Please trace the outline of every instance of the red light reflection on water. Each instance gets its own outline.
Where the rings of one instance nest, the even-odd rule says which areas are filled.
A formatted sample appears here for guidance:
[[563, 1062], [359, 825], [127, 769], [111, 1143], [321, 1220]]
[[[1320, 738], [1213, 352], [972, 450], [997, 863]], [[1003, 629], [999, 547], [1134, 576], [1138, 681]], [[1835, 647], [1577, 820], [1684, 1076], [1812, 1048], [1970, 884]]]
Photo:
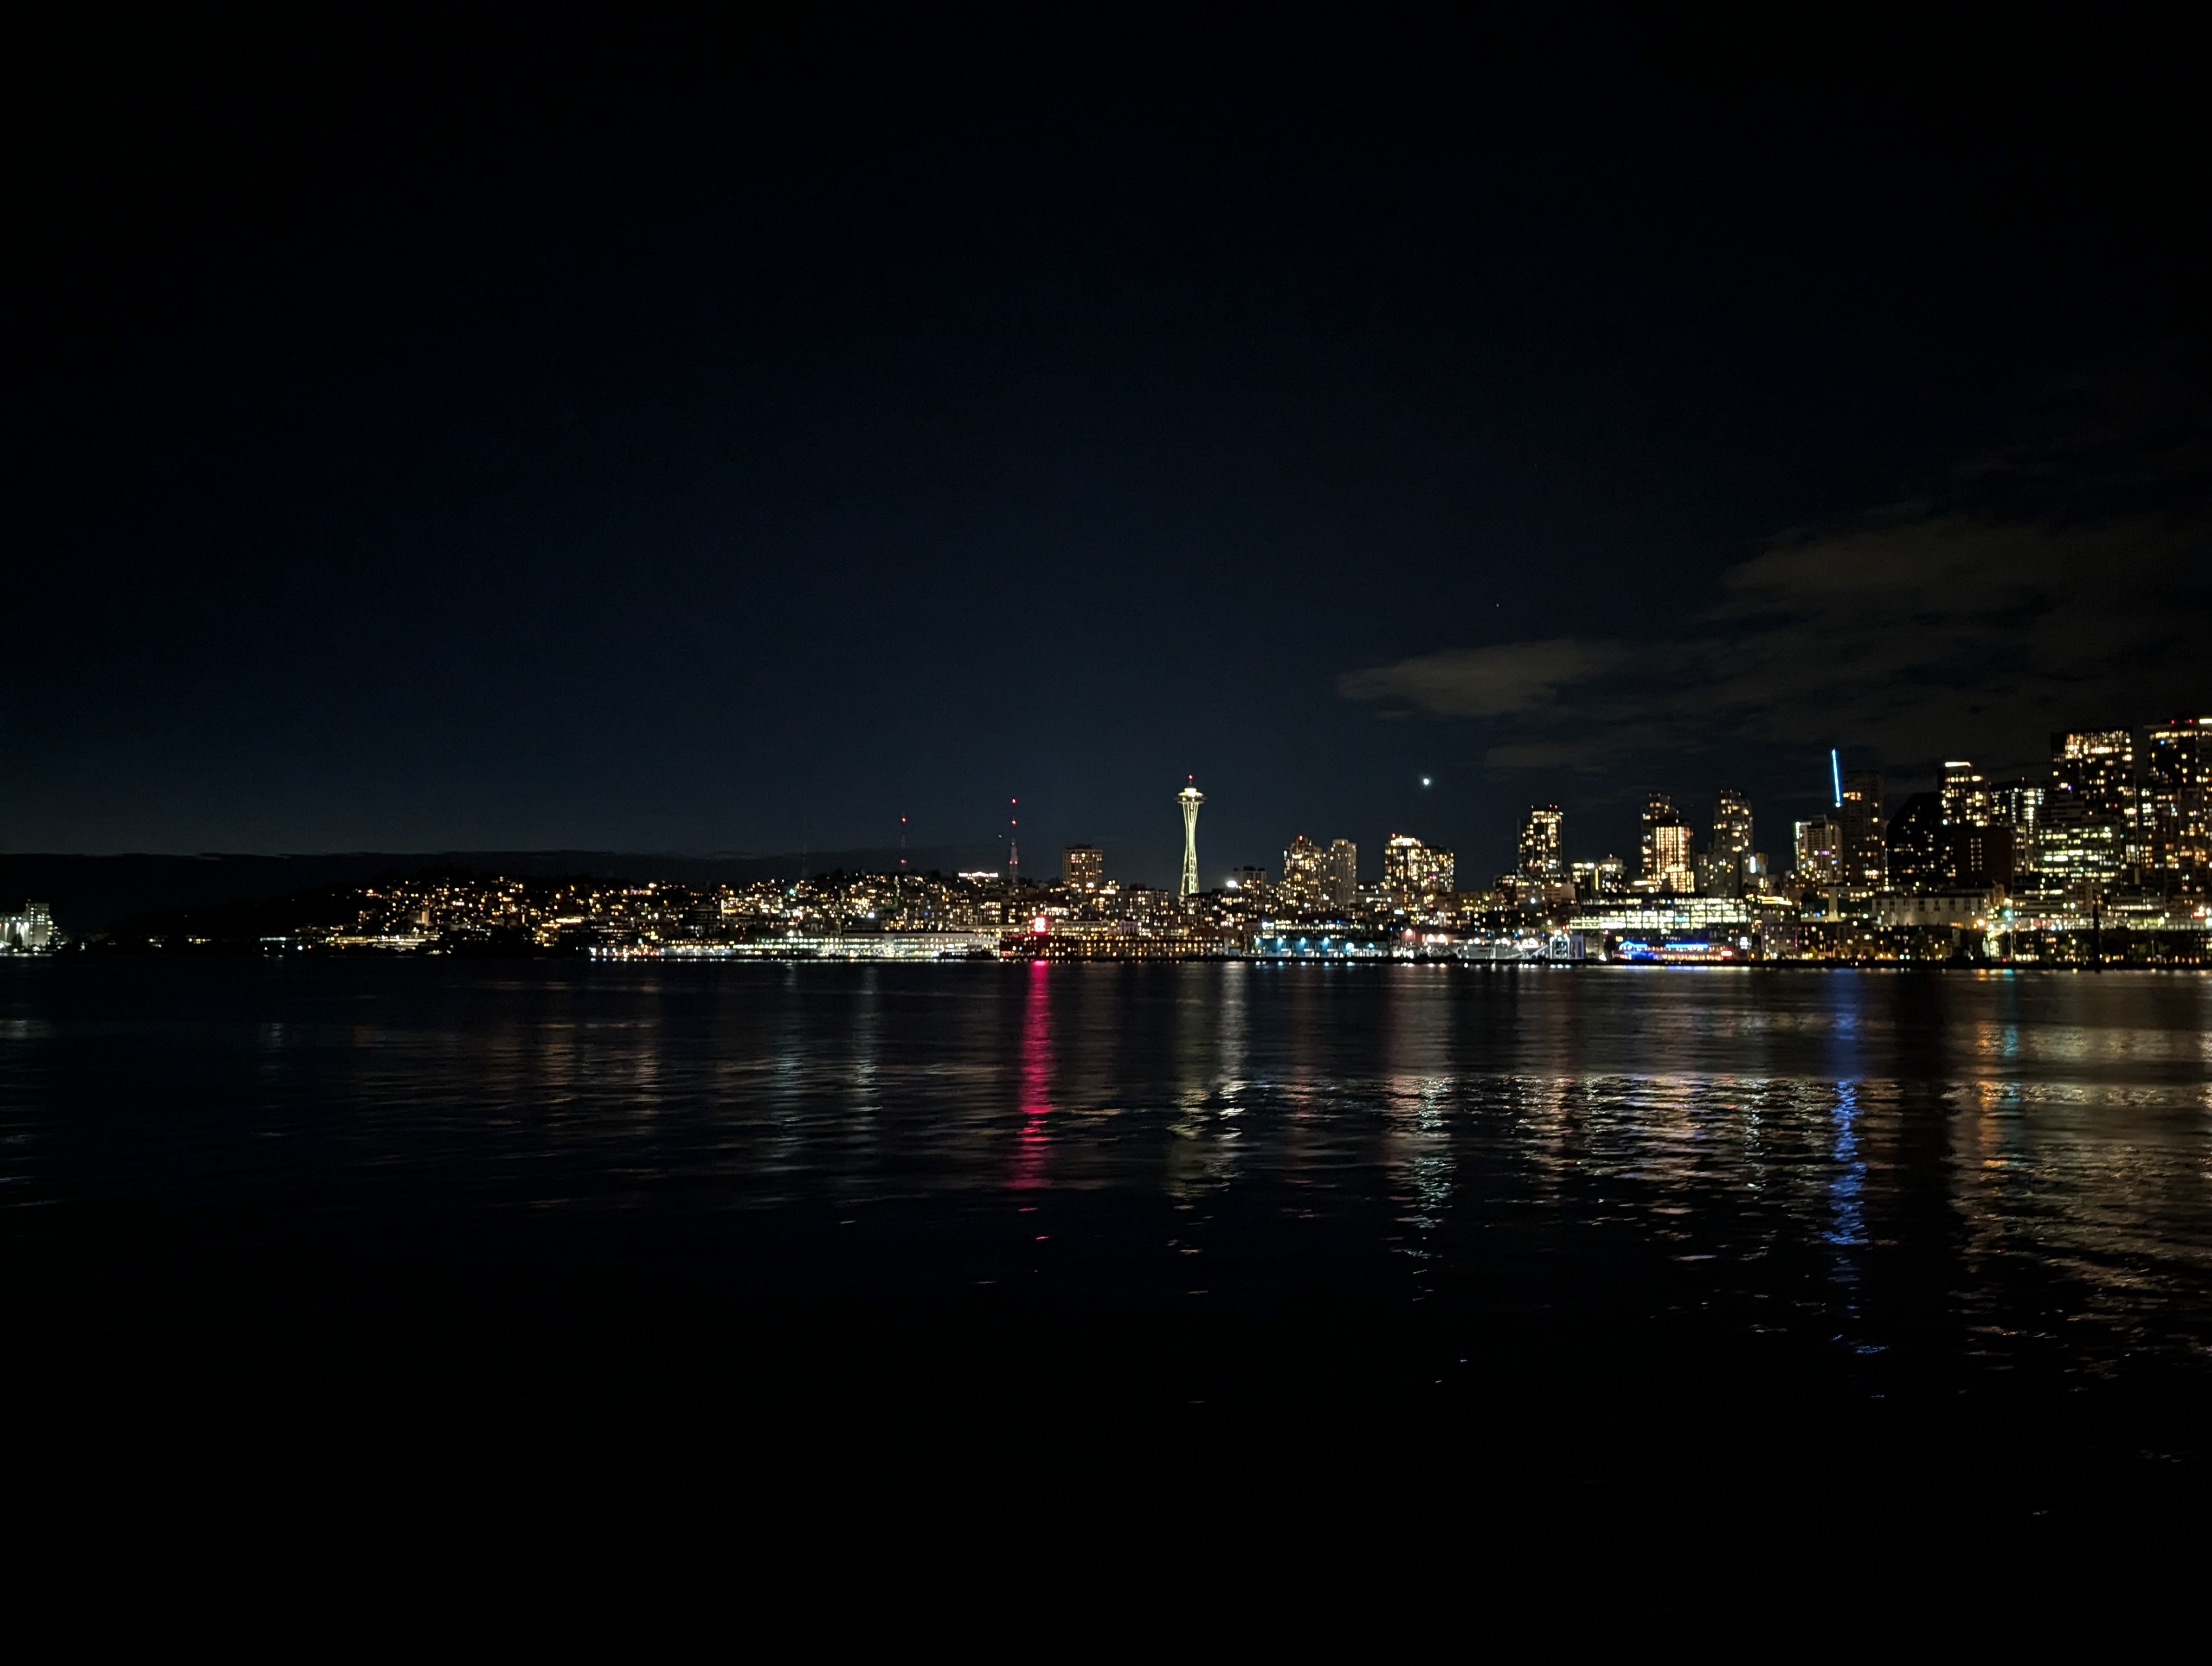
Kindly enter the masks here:
[[1045, 1172], [1050, 1140], [1046, 1121], [1053, 1110], [1049, 1097], [1051, 1061], [1048, 984], [1049, 964], [1041, 959], [1030, 963], [1020, 1050], [1019, 1109], [1023, 1118], [1012, 1184], [1016, 1190], [1039, 1189], [1049, 1184]]

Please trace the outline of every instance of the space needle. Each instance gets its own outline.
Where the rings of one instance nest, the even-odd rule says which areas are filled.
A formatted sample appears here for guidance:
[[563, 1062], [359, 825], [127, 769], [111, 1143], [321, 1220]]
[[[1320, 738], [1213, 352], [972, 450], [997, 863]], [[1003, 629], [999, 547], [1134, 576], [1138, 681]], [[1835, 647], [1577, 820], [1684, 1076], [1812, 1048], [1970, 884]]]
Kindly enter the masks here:
[[1194, 777], [1190, 777], [1191, 782], [1176, 795], [1182, 813], [1185, 842], [1179, 895], [1186, 898], [1196, 895], [1200, 889], [1195, 833], [1199, 811], [1204, 801], [1204, 794], [1194, 787]]

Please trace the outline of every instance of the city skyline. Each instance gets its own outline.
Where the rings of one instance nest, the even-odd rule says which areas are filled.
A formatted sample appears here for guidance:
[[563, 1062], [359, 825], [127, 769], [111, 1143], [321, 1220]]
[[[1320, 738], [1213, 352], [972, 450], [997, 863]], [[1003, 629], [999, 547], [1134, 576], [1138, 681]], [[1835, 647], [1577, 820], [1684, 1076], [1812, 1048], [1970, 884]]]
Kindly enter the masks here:
[[[1655, 23], [1509, 33], [1435, 14], [1373, 57], [1201, 21], [1165, 57], [1075, 16], [1034, 38], [917, 18], [879, 40], [801, 20], [772, 40], [713, 27], [624, 56], [623, 25], [386, 34], [334, 58], [283, 35], [150, 16], [109, 33], [58, 19], [25, 40], [20, 259], [9, 268], [5, 465], [17, 570], [0, 707], [0, 849], [76, 851], [814, 848], [982, 843], [1014, 797], [1035, 850], [1086, 838], [1164, 881], [1155, 783], [1199, 775], [1212, 870], [1265, 859], [1288, 826], [1349, 830], [1373, 859], [1396, 826], [1502, 870], [1527, 801], [1556, 800], [1624, 856], [1650, 789], [1701, 805], [1726, 786], [1794, 820], [1818, 812], [1826, 749], [1911, 791], [1948, 756], [2011, 778], [2057, 727], [2207, 708], [2206, 371], [2194, 222], [2155, 181], [2194, 99], [2030, 102], [2068, 124], [2057, 151], [1997, 76], [1922, 88], [1940, 45], [1823, 69], [1733, 38], [1685, 56]], [[483, 95], [454, 101], [438, 78], [458, 54]]]

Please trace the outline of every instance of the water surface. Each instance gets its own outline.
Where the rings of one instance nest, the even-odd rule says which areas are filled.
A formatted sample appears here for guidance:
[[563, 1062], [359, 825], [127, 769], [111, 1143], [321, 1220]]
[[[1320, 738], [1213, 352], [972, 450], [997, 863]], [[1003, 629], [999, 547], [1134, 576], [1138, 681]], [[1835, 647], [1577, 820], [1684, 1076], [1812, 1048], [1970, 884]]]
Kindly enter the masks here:
[[789, 1335], [790, 1316], [837, 1315], [836, 1335], [783, 1353], [834, 1354], [846, 1335], [966, 1336], [955, 1353], [1002, 1374], [1059, 1359], [1058, 1395], [1118, 1371], [1111, 1406], [1214, 1404], [1299, 1377], [1315, 1404], [1457, 1395], [1464, 1432], [1484, 1388], [1533, 1369], [1577, 1402], [1616, 1430], [1637, 1414], [1603, 1384], [1696, 1379], [1692, 1408], [1737, 1392], [1848, 1408], [2125, 1393], [2145, 1383], [2177, 1414], [2148, 1433], [2075, 1432], [2082, 1464], [2197, 1461], [2173, 1433], [2199, 1411], [2212, 1332], [2212, 980], [2192, 976], [1222, 964], [779, 965], [95, 959], [0, 966], [0, 1189], [17, 1304], [165, 1338], [167, 1369], [228, 1325], [281, 1356], [293, 1331], [375, 1353], [441, 1301], [545, 1331], [544, 1313], [671, 1311], [682, 1335]]

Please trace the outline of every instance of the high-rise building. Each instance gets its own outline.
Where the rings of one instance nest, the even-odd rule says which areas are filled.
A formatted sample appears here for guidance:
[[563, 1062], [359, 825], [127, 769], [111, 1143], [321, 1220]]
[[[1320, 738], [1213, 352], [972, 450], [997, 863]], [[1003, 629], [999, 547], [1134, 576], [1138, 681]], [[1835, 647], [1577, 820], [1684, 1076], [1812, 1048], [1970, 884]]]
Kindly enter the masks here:
[[1452, 853], [1431, 849], [1413, 836], [1393, 834], [1386, 842], [1383, 859], [1383, 880], [1386, 890], [1401, 906], [1415, 907], [1450, 893], [1453, 888], [1455, 862]]
[[1744, 894], [1748, 862], [1753, 853], [1753, 815], [1747, 797], [1735, 789], [1722, 788], [1717, 796], [1711, 845], [1698, 863], [1699, 891], [1706, 896], [1738, 897]]
[[1267, 872], [1264, 867], [1245, 866], [1232, 870], [1229, 882], [1230, 887], [1249, 900], [1265, 901], [1270, 890]]
[[49, 905], [40, 902], [27, 901], [17, 913], [0, 917], [0, 952], [43, 952], [56, 947], [57, 939]]
[[1842, 885], [1853, 890], [1879, 891], [1886, 885], [1887, 870], [1881, 775], [1876, 770], [1852, 770], [1842, 774], [1840, 802], [1836, 812], [1840, 840], [1838, 854]]
[[1063, 853], [1062, 884], [1072, 891], [1096, 891], [1104, 882], [1103, 851], [1085, 843], [1066, 847]]
[[2149, 730], [2147, 739], [2144, 843], [2148, 865], [2167, 873], [2188, 876], [2198, 882], [2212, 873], [2212, 717], [2179, 719]]
[[1967, 760], [1946, 760], [1941, 766], [1939, 790], [1943, 824], [1949, 827], [1988, 826], [1994, 819], [1994, 805], [1989, 784]]
[[1796, 822], [1794, 828], [1796, 876], [1800, 884], [1818, 886], [1833, 886], [1843, 883], [1842, 836], [1840, 824], [1831, 816]]
[[1887, 835], [1888, 883], [1892, 888], [1905, 892], [1923, 892], [1936, 890], [1947, 883], [1948, 848], [1941, 792], [1925, 792], [1910, 795], [1891, 822]]
[[1327, 853], [1303, 834], [1298, 834], [1285, 851], [1281, 880], [1277, 898], [1286, 909], [1317, 911], [1327, 905], [1329, 895], [1326, 873]]
[[1526, 812], [1519, 836], [1517, 873], [1523, 878], [1540, 885], [1557, 883], [1567, 878], [1563, 846], [1563, 812], [1558, 805], [1531, 806]]
[[2058, 793], [2072, 796], [2094, 818], [2124, 823], [2132, 819], [2136, 812], [2133, 736], [2129, 730], [2059, 733], [2051, 736], [2053, 788]]
[[1358, 855], [1356, 843], [1349, 839], [1333, 839], [1324, 857], [1322, 872], [1325, 903], [1338, 912], [1347, 912], [1353, 908], [1358, 897]]
[[2057, 733], [2052, 735], [2052, 779], [2044, 806], [2037, 864], [2046, 871], [2081, 879], [2111, 880], [2130, 864], [2141, 861], [2139, 802], [2134, 780], [2133, 734], [2124, 730]]
[[1695, 877], [1692, 860], [1692, 830], [1686, 821], [1676, 812], [1668, 794], [1656, 791], [1648, 796], [1643, 822], [1638, 888], [1663, 894], [1686, 894], [1694, 891]]
[[2007, 828], [2013, 833], [2015, 871], [2027, 871], [2036, 867], [2048, 781], [2029, 777], [2021, 777], [1991, 783], [1989, 788], [1992, 824]]

